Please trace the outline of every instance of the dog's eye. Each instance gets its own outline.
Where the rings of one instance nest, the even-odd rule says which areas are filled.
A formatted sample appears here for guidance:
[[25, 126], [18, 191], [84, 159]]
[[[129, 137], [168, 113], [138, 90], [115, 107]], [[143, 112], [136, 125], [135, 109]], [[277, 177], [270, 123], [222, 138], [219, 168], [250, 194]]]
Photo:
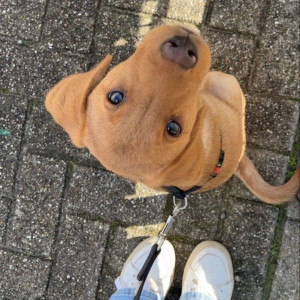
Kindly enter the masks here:
[[115, 105], [117, 105], [121, 103], [124, 99], [125, 98], [125, 94], [123, 92], [117, 91], [112, 91], [108, 93], [107, 97], [110, 102]]
[[176, 122], [172, 120], [167, 124], [167, 132], [171, 135], [176, 137], [177, 135], [178, 137], [181, 132], [181, 126]]

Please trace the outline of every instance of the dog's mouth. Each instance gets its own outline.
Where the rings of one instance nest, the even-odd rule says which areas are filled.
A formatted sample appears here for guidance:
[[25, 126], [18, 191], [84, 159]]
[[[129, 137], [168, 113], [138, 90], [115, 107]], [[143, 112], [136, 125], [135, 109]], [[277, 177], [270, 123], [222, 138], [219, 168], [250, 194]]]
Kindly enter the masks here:
[[[183, 69], [187, 70], [191, 68], [196, 65], [198, 58], [198, 54], [196, 46], [189, 35], [194, 33], [190, 33], [187, 35], [177, 35], [163, 42], [161, 46], [161, 54], [164, 59], [177, 63]], [[184, 30], [188, 31], [187, 29]]]

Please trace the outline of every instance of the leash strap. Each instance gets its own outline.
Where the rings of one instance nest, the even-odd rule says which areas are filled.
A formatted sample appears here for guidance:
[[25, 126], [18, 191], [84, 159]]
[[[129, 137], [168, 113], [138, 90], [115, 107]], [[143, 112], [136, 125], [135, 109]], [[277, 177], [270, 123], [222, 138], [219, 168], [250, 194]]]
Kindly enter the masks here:
[[138, 286], [135, 291], [135, 293], [134, 300], [139, 300], [141, 295], [142, 290], [148, 275], [154, 262], [161, 251], [161, 248], [164, 242], [168, 232], [170, 229], [174, 221], [174, 217], [182, 210], [186, 208], [187, 204], [187, 200], [186, 198], [182, 199], [176, 198], [174, 195], [173, 199], [174, 207], [172, 214], [170, 214], [163, 228], [158, 237], [153, 245], [147, 258], [144, 264], [137, 277], [138, 280], [140, 281]]
[[187, 196], [189, 194], [201, 188], [203, 186], [195, 186], [190, 189], [185, 191], [175, 186], [164, 186], [164, 189], [170, 193], [177, 199], [179, 199], [184, 200]]
[[154, 244], [152, 247], [150, 252], [142, 268], [137, 277], [137, 278], [140, 282], [135, 293], [134, 300], [136, 300], [140, 299], [141, 293], [146, 280], [149, 273], [153, 264], [161, 250], [160, 248], [158, 251], [158, 244]]

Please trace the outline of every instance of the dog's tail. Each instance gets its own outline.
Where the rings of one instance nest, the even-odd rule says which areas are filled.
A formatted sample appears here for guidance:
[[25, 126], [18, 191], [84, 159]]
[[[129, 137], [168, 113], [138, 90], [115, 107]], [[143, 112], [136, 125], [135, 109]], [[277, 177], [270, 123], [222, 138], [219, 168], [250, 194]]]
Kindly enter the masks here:
[[297, 193], [299, 189], [300, 171], [300, 164], [297, 168], [292, 178], [288, 182], [283, 185], [279, 186], [273, 186], [264, 181], [264, 179], [260, 176], [255, 167], [249, 158], [245, 154], [239, 164], [238, 168], [235, 173], [236, 176], [240, 178], [251, 192], [264, 202], [275, 205], [283, 203], [292, 199]]

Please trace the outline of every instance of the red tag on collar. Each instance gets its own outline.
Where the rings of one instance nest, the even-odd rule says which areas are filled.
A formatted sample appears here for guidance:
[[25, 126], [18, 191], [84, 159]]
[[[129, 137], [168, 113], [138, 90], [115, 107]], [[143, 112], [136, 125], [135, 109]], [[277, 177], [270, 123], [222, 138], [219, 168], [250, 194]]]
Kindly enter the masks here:
[[216, 175], [219, 173], [220, 169], [219, 165], [218, 167], [215, 168], [214, 173]]

